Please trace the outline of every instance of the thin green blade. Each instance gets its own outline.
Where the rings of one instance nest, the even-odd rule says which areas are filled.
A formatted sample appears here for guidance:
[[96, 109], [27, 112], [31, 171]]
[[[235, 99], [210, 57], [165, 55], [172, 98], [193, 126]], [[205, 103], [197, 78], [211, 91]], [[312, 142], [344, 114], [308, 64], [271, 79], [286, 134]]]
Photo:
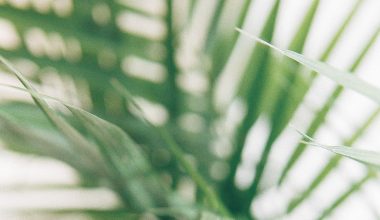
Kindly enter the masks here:
[[[292, 211], [307, 198], [308, 198], [313, 191], [318, 187], [331, 172], [339, 163], [342, 158], [343, 157], [339, 155], [334, 155], [329, 161], [321, 170], [316, 176], [308, 187], [301, 193], [297, 196], [291, 200], [287, 208], [288, 213]], [[344, 141], [344, 146], [351, 146], [364, 134], [377, 118], [380, 113], [380, 107], [379, 109], [374, 110], [364, 122], [348, 139]]]
[[327, 77], [339, 84], [340, 84], [357, 92], [379, 104], [380, 104], [380, 89], [377, 87], [353, 75], [348, 72], [339, 70], [325, 63], [315, 60], [308, 58], [301, 54], [288, 50], [284, 50], [277, 47], [242, 30], [239, 29], [237, 30], [247, 35], [253, 39], [259, 42], [272, 48], [282, 54], [302, 64], [310, 69]]
[[[318, 131], [320, 127], [325, 121], [326, 117], [332, 108], [338, 98], [339, 98], [343, 91], [343, 86], [337, 86], [331, 93], [329, 97], [323, 106], [316, 114], [312, 120], [307, 130], [306, 134], [312, 136]], [[302, 155], [306, 149], [305, 144], [299, 143], [291, 155], [287, 163], [284, 168], [279, 180], [279, 185], [283, 182], [286, 177], [288, 173], [296, 163]], [[359, 54], [358, 56], [351, 66], [349, 70], [351, 72], [355, 72], [359, 65], [362, 61], [369, 50], [375, 43], [380, 31], [378, 28], [375, 32]]]

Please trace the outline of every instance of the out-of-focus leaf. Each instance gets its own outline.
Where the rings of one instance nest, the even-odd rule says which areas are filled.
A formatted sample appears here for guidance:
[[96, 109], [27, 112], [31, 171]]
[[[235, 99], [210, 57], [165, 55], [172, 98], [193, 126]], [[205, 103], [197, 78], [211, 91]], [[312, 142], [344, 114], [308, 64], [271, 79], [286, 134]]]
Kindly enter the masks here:
[[[166, 204], [164, 195], [165, 190], [160, 184], [160, 179], [154, 177], [149, 163], [137, 145], [118, 127], [91, 114], [83, 110], [70, 106], [65, 106], [68, 108], [87, 130], [90, 135], [95, 139], [103, 155], [106, 159], [109, 165], [116, 174], [117, 179], [114, 181], [118, 181], [120, 193], [126, 193], [128, 198], [133, 198], [134, 204], [130, 204], [138, 210], [146, 210], [149, 208], [154, 207], [155, 202], [164, 205]], [[161, 192], [163, 194], [154, 201], [152, 195], [158, 196]]]
[[169, 97], [168, 110], [172, 118], [175, 119], [178, 115], [179, 100], [178, 98], [179, 90], [176, 81], [177, 76], [178, 72], [175, 59], [176, 53], [176, 48], [175, 44], [176, 34], [174, 29], [173, 18], [173, 0], [166, 0], [167, 9], [167, 13], [165, 18], [166, 22], [167, 31], [167, 35], [165, 43], [166, 49], [166, 66], [168, 75], [167, 84], [167, 96]]
[[331, 53], [338, 43], [348, 26], [351, 22], [353, 18], [357, 13], [359, 9], [361, 6], [365, 1], [361, 0], [357, 0], [356, 4], [353, 6], [350, 12], [344, 21], [331, 40], [325, 51], [323, 53], [320, 58], [321, 61], [325, 61], [330, 57]]
[[[76, 17], [60, 17], [51, 12], [47, 13], [39, 13], [31, 8], [27, 8], [23, 10], [18, 9], [10, 5], [2, 5], [0, 8], [0, 16], [9, 20], [13, 23], [20, 34], [24, 35], [31, 27], [38, 28], [48, 33], [57, 33], [66, 38], [72, 38], [76, 39], [80, 42], [82, 51], [89, 56], [95, 56], [103, 50], [106, 49], [111, 49], [114, 54], [117, 58], [119, 60], [127, 54], [134, 54], [151, 60], [160, 61], [153, 56], [149, 55], [150, 47], [155, 43], [133, 35], [129, 35], [127, 41], [120, 37], [126, 35], [113, 25], [109, 24], [114, 30], [107, 30], [108, 26], [101, 28], [101, 32], [98, 27], [97, 27], [91, 17], [91, 11], [94, 6], [88, 5], [84, 6], [81, 2], [75, 2], [74, 10], [74, 14], [78, 12], [83, 14]], [[142, 46], [145, 50], [140, 50]], [[140, 48], [135, 46], [137, 45], [141, 46]]]
[[[45, 9], [38, 8], [37, 3], [30, 1], [20, 8], [11, 1], [0, 2], [0, 17], [10, 21], [16, 30], [20, 43], [15, 50], [1, 50], [6, 57], [31, 61], [38, 69], [32, 79], [44, 81], [44, 71], [50, 69], [58, 73], [60, 78], [74, 79], [76, 94], [84, 94], [85, 105], [93, 114], [68, 105], [72, 114], [63, 115], [49, 107], [45, 100], [50, 100], [36, 91], [16, 73], [39, 106], [58, 129], [54, 129], [48, 120], [41, 121], [25, 108], [15, 109], [21, 112], [0, 108], [0, 129], [8, 146], [17, 147], [21, 151], [54, 157], [69, 163], [80, 172], [99, 177], [101, 181], [120, 195], [128, 207], [154, 215], [146, 215], [123, 213], [105, 213], [89, 210], [89, 218], [147, 218], [151, 216], [187, 219], [187, 215], [176, 215], [178, 206], [183, 214], [187, 206], [182, 207], [183, 198], [168, 198], [180, 185], [182, 178], [189, 174], [191, 184], [195, 191], [194, 200], [190, 205], [202, 219], [223, 219], [219, 214], [228, 215], [229, 210], [224, 210], [227, 205], [238, 220], [242, 217], [250, 219], [249, 207], [252, 203], [250, 194], [239, 190], [233, 181], [240, 160], [241, 151], [232, 166], [232, 170], [225, 188], [221, 177], [214, 176], [214, 165], [219, 165], [220, 159], [210, 147], [214, 147], [213, 128], [219, 129], [218, 112], [213, 105], [215, 83], [232, 53], [239, 35], [230, 28], [244, 23], [253, 1], [245, 0], [240, 2], [241, 7], [224, 7], [235, 0], [222, 0], [214, 2], [216, 6], [207, 30], [204, 48], [188, 48], [192, 43], [182, 45], [182, 30], [197, 33], [196, 26], [189, 28], [188, 24], [203, 22], [198, 16], [203, 2], [195, 0], [186, 1], [185, 8], [174, 0], [159, 1], [156, 9], [137, 1], [118, 1], [82, 0], [78, 1], [62, 1], [72, 4], [69, 14], [63, 16], [57, 13], [62, 2], [50, 1]], [[241, 90], [238, 95], [248, 104], [248, 115], [243, 120], [244, 125], [238, 132], [243, 134], [240, 139], [242, 149], [249, 130], [263, 112], [273, 123], [271, 134], [258, 167], [253, 187], [255, 193], [272, 145], [291, 118], [316, 74], [312, 72], [304, 83], [303, 75], [297, 74], [299, 66], [295, 61], [277, 62], [281, 57], [271, 57], [271, 50], [258, 43], [254, 55], [241, 82]], [[162, 127], [148, 125], [134, 116], [121, 94], [116, 93], [108, 81], [114, 77], [135, 96], [160, 104], [170, 120]], [[182, 76], [189, 74], [181, 68], [189, 70], [187, 64], [176, 63], [176, 59], [188, 52], [198, 54], [201, 65], [189, 67], [208, 75], [202, 76], [200, 84], [205, 84], [202, 94], [191, 94], [182, 84]], [[54, 59], [45, 47], [56, 42], [51, 36], [76, 41], [80, 48], [80, 58], [74, 61], [67, 58], [64, 51]], [[127, 60], [130, 54], [148, 62], [139, 67], [149, 74], [156, 66], [164, 75], [164, 79], [157, 83], [138, 78], [128, 71], [134, 63]], [[298, 29], [290, 49], [301, 53], [319, 0], [313, 0], [302, 29]], [[321, 60], [326, 60], [363, 0], [359, 0], [322, 55]], [[31, 29], [39, 31], [51, 41], [43, 45], [42, 54], [34, 53], [28, 34]], [[262, 38], [269, 42], [273, 35], [277, 12], [272, 12], [264, 29]], [[142, 33], [131, 32], [146, 32], [135, 25], [141, 22], [163, 34], [159, 39], [150, 39]], [[182, 26], [176, 29], [176, 9], [191, 11], [188, 18], [180, 16]], [[102, 67], [103, 49], [114, 61], [111, 67]], [[197, 127], [197, 120], [181, 120], [188, 115], [200, 118], [198, 131], [186, 131], [188, 125]], [[340, 156], [336, 156], [327, 166], [329, 170], [338, 163]], [[158, 157], [157, 147], [167, 164], [161, 167]], [[174, 188], [168, 191], [160, 185], [161, 180]], [[211, 207], [216, 214], [204, 210], [203, 205]], [[118, 25], [123, 23], [132, 30], [123, 30]], [[289, 64], [291, 69], [283, 71], [283, 65]], [[215, 186], [223, 200], [219, 202], [219, 195], [213, 190]], [[103, 15], [108, 22], [100, 25]], [[156, 65], [148, 65], [149, 61], [154, 61]], [[271, 69], [281, 69], [277, 74]], [[279, 0], [274, 8], [278, 11]], [[35, 140], [24, 144], [29, 138]], [[358, 131], [352, 138], [359, 136]], [[231, 145], [236, 146], [235, 140]]]
[[[88, 159], [89, 163], [95, 165], [100, 177], [108, 177], [114, 190], [119, 193], [122, 199], [125, 199], [126, 204], [135, 210], [142, 211], [153, 206], [153, 202], [149, 202], [150, 196], [155, 196], [159, 194], [159, 191], [154, 192], [140, 189], [143, 180], [139, 176], [145, 167], [138, 163], [144, 162], [142, 155], [138, 153], [137, 148], [127, 136], [120, 129], [85, 112], [68, 106], [75, 116], [80, 120], [100, 146], [101, 153], [100, 155], [96, 145], [92, 143], [55, 112], [46, 102], [25, 77], [19, 72], [4, 58], [0, 57], [0, 61], [6, 66], [8, 70], [15, 74], [20, 81], [26, 88], [36, 103], [48, 118], [66, 137], [75, 147], [74, 149], [82, 153], [81, 160]], [[132, 169], [133, 164], [128, 164], [129, 168], [127, 173], [125, 168], [126, 164], [115, 164], [114, 158], [110, 158], [110, 151], [103, 151], [108, 148], [109, 144], [113, 147], [112, 156], [118, 156], [116, 162], [120, 163], [127, 160], [134, 160], [136, 166], [138, 166], [141, 170]], [[133, 181], [138, 181], [127, 184], [127, 180], [125, 174]], [[152, 184], [159, 181], [147, 181]], [[161, 197], [158, 202], [164, 202]], [[102, 128], [108, 129], [102, 132]], [[128, 146], [130, 148], [122, 148]]]
[[209, 52], [210, 48], [215, 41], [213, 40], [216, 36], [216, 32], [218, 25], [224, 6], [226, 2], [226, 0], [221, 0], [217, 2], [215, 9], [213, 13], [214, 13], [212, 17], [211, 23], [208, 31], [205, 43], [205, 50]]
[[[284, 74], [288, 76], [288, 83], [285, 87], [285, 90], [279, 94], [273, 107], [270, 132], [265, 144], [264, 149], [255, 169], [255, 175], [252, 183], [245, 194], [246, 205], [256, 196], [269, 156], [274, 143], [285, 127], [288, 122], [292, 117], [299, 103], [302, 99], [302, 92], [299, 88], [306, 83], [303, 75], [297, 74], [299, 68], [298, 64], [293, 61], [289, 64], [294, 68], [284, 70]], [[314, 0], [312, 3], [301, 24], [289, 47], [291, 49], [300, 52], [303, 50], [306, 40], [319, 5], [320, 0]], [[245, 207], [248, 211], [249, 206]]]
[[84, 209], [50, 209], [44, 210], [39, 209], [35, 210], [24, 210], [18, 211], [16, 216], [20, 219], [61, 219], [70, 219], [83, 218], [83, 216], [87, 217], [94, 220], [102, 220], [106, 219], [119, 220], [131, 219], [132, 220], [138, 220], [144, 217], [144, 214], [136, 213], [131, 213], [127, 211], [122, 209], [118, 210], [106, 210]]
[[[44, 128], [38, 127], [27, 129], [25, 127], [26, 121], [22, 122], [0, 111], [0, 136], [10, 149], [25, 153], [51, 157], [63, 161], [79, 171], [84, 176], [97, 176], [101, 177], [101, 175], [93, 165], [87, 161], [82, 159], [79, 155], [72, 151], [67, 141], [60, 136], [57, 132], [52, 132], [53, 127], [49, 126]], [[20, 126], [21, 123], [24, 126]]]
[[[251, 62], [241, 80], [239, 94], [244, 100], [247, 105], [247, 111], [236, 133], [234, 152], [231, 157], [230, 162], [230, 169], [229, 174], [225, 182], [225, 188], [224, 199], [225, 201], [231, 209], [237, 212], [245, 211], [242, 205], [236, 197], [238, 193], [234, 186], [234, 179], [238, 165], [240, 161], [246, 137], [250, 128], [257, 119], [261, 110], [260, 106], [264, 98], [264, 93], [269, 77], [268, 67], [270, 58], [270, 50], [262, 45], [257, 44], [250, 58]], [[268, 17], [261, 35], [266, 40], [271, 41], [274, 31], [276, 20], [278, 13], [280, 1], [276, 1]]]
[[214, 210], [219, 212], [225, 216], [229, 215], [228, 210], [224, 206], [219, 197], [216, 193], [213, 188], [203, 177], [190, 162], [186, 160], [184, 156], [185, 154], [173, 138], [168, 132], [165, 127], [159, 127], [153, 124], [147, 120], [142, 109], [141, 108], [131, 95], [129, 91], [119, 83], [115, 80], [114, 85], [119, 92], [124, 95], [129, 103], [135, 108], [139, 118], [152, 128], [159, 133], [164, 143], [167, 148], [173, 155], [177, 160], [179, 165], [181, 165], [188, 174], [203, 193], [210, 205]]
[[338, 195], [337, 199], [332, 202], [331, 205], [328, 206], [317, 219], [320, 220], [326, 219], [333, 211], [347, 199], [354, 193], [358, 191], [367, 181], [377, 176], [376, 175], [373, 171], [368, 171], [366, 175], [354, 183], [345, 191], [339, 196]]
[[169, 208], [157, 208], [151, 209], [143, 213], [136, 213], [128, 211], [127, 210], [118, 208], [105, 210], [95, 209], [68, 209], [52, 209], [22, 210], [17, 213], [20, 219], [70, 219], [76, 219], [75, 216], [81, 216], [78, 218], [82, 218], [84, 216], [88, 217], [94, 220], [104, 220], [108, 219], [117, 220], [138, 220], [145, 219], [147, 220], [159, 218], [168, 219], [197, 219], [197, 213], [193, 213], [189, 214], [189, 210], [184, 210], [188, 212], [184, 215], [182, 210], [173, 209]]
[[197, 219], [204, 220], [232, 220], [232, 218], [223, 217], [211, 212], [206, 211], [202, 211], [204, 212], [201, 212], [199, 218]]
[[99, 167], [99, 171], [106, 172], [103, 161], [100, 156], [96, 151], [96, 147], [95, 147], [89, 142], [77, 131], [68, 123], [63, 119], [47, 104], [45, 100], [41, 98], [39, 94], [34, 88], [31, 84], [22, 74], [12, 67], [12, 66], [7, 60], [0, 56], [0, 62], [3, 63], [8, 70], [13, 73], [26, 88], [39, 108], [40, 108], [51, 122], [77, 147], [76, 149], [81, 153], [88, 156], [88, 158], [94, 162], [96, 161]]
[[[218, 5], [216, 13], [220, 18], [218, 22], [214, 16], [213, 21], [214, 25], [210, 25], [210, 28], [208, 33], [208, 37], [205, 44], [205, 52], [210, 55], [211, 63], [212, 63], [210, 73], [210, 95], [214, 95], [213, 94], [215, 87], [216, 82], [232, 54], [232, 50], [233, 50], [236, 44], [238, 38], [238, 34], [236, 32], [232, 31], [234, 27], [241, 27], [243, 24], [248, 13], [252, 0], [244, 0], [241, 7], [239, 8], [237, 21], [235, 23], [231, 22], [224, 22], [225, 18], [226, 19], [230, 20], [231, 18], [231, 9], [225, 6], [229, 4], [225, 0], [223, 4], [224, 7]], [[226, 12], [226, 15], [223, 14]]]

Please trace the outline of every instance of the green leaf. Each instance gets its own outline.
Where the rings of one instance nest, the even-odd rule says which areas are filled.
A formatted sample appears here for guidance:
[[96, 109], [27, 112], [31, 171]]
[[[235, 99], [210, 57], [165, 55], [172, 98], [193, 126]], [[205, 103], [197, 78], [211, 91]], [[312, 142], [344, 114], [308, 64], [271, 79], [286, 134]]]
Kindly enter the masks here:
[[[112, 188], [119, 194], [126, 204], [135, 210], [142, 211], [153, 206], [150, 196], [155, 196], [157, 192], [164, 192], [161, 190], [151, 191], [145, 188], [141, 189], [144, 184], [143, 179], [135, 177], [146, 174], [147, 162], [143, 160], [143, 156], [139, 152], [129, 137], [125, 135], [121, 129], [82, 110], [66, 105], [83, 124], [87, 129], [90, 135], [97, 141], [101, 154], [99, 154], [98, 147], [81, 134], [51, 108], [41, 96], [38, 92], [22, 74], [12, 67], [10, 63], [1, 56], [0, 61], [6, 66], [8, 70], [15, 74], [20, 81], [26, 88], [38, 106], [48, 118], [66, 137], [76, 147], [72, 150], [78, 151], [81, 156], [81, 160], [86, 160], [95, 166], [100, 178], [103, 177], [110, 180]], [[158, 184], [158, 180], [151, 179], [147, 184]], [[164, 199], [160, 196], [157, 202], [166, 204]], [[121, 162], [129, 161], [127, 164]]]
[[[231, 14], [236, 13], [231, 11], [231, 9], [225, 6], [229, 4], [224, 1], [219, 1], [215, 11], [215, 15], [210, 26], [205, 44], [205, 53], [209, 55], [211, 60], [211, 69], [209, 74], [210, 82], [210, 92], [212, 97], [215, 85], [218, 78], [227, 64], [229, 59], [232, 54], [232, 50], [234, 49], [238, 39], [238, 34], [232, 30], [235, 27], [240, 27], [243, 25], [251, 4], [254, 1], [248, 0], [244, 0], [241, 7], [238, 10], [238, 17], [235, 23], [223, 22], [226, 20], [231, 20]], [[219, 16], [219, 20], [216, 19], [216, 16]]]
[[367, 182], [377, 176], [375, 174], [373, 171], [368, 171], [366, 175], [354, 183], [345, 191], [339, 196], [338, 195], [337, 199], [332, 202], [331, 205], [328, 206], [317, 219], [320, 220], [326, 219], [333, 211], [347, 199], [354, 193], [360, 190], [361, 187]]
[[[339, 163], [342, 158], [343, 157], [339, 155], [334, 155], [329, 161], [320, 171], [313, 180], [310, 185], [306, 187], [304, 191], [291, 200], [287, 208], [288, 213], [292, 211], [308, 197], [326, 178], [331, 172]], [[368, 129], [373, 123], [380, 113], [380, 107], [370, 114], [368, 118], [364, 122], [350, 137], [343, 142], [345, 146], [352, 146]]]
[[[90, 135], [95, 139], [98, 144], [100, 151], [105, 158], [112, 171], [115, 172], [115, 180], [120, 188], [119, 189], [121, 194], [126, 194], [128, 201], [134, 201], [131, 205], [137, 210], [143, 211], [155, 206], [154, 205], [153, 195], [158, 195], [165, 190], [160, 185], [160, 180], [152, 175], [152, 171], [149, 163], [137, 145], [133, 142], [131, 138], [124, 133], [120, 128], [85, 111], [75, 107], [66, 105], [66, 106], [87, 130]], [[160, 199], [156, 201], [164, 205], [166, 204], [166, 200], [164, 196], [160, 196]], [[144, 179], [148, 179], [149, 176], [150, 181], [144, 182]], [[147, 178], [140, 178], [144, 176]]]
[[283, 51], [285, 55], [295, 60], [321, 74], [329, 78], [337, 83], [342, 85], [355, 91], [371, 99], [380, 105], [380, 89], [372, 84], [366, 82], [355, 76], [351, 75], [347, 72], [341, 71], [327, 64], [317, 61], [309, 59], [302, 55], [291, 51]]
[[331, 40], [326, 49], [323, 53], [320, 58], [321, 61], [325, 61], [330, 57], [331, 53], [336, 46], [343, 34], [354, 17], [357, 13], [360, 7], [365, 1], [361, 0], [357, 0], [356, 4], [353, 6], [349, 14], [346, 18], [343, 23], [337, 31]]
[[65, 136], [69, 140], [75, 145], [80, 154], [87, 155], [86, 159], [96, 163], [100, 172], [105, 176], [107, 172], [104, 166], [103, 161], [93, 145], [89, 142], [77, 131], [68, 123], [57, 114], [45, 101], [34, 88], [31, 84], [20, 72], [13, 68], [11, 64], [4, 58], [0, 55], [0, 62], [4, 64], [8, 70], [14, 74], [25, 87], [28, 91], [37, 105], [44, 113], [47, 117]]
[[[239, 86], [240, 90], [238, 93], [247, 105], [247, 111], [243, 119], [236, 132], [234, 141], [235, 143], [234, 151], [230, 159], [230, 169], [229, 174], [225, 182], [225, 188], [224, 199], [230, 208], [237, 212], [246, 211], [242, 204], [244, 202], [235, 202], [240, 199], [235, 198], [239, 192], [234, 187], [234, 177], [241, 159], [241, 156], [248, 131], [257, 119], [262, 109], [260, 107], [263, 102], [266, 86], [269, 82], [269, 72], [268, 72], [270, 57], [270, 51], [265, 47], [263, 45], [257, 44], [252, 53], [250, 59], [251, 61], [242, 78]], [[273, 6], [262, 31], [261, 36], [270, 42], [274, 33], [276, 21], [281, 1], [277, 0]]]
[[178, 72], [175, 60], [176, 51], [176, 47], [175, 43], [176, 35], [174, 28], [173, 15], [174, 15], [173, 10], [173, 0], [166, 0], [167, 9], [167, 13], [165, 18], [166, 22], [167, 30], [167, 37], [165, 42], [166, 50], [166, 66], [168, 74], [167, 85], [167, 96], [170, 97], [169, 100], [168, 109], [171, 116], [171, 119], [175, 119], [179, 114], [178, 110], [179, 104], [179, 90], [176, 81], [177, 76]]
[[146, 118], [142, 109], [130, 94], [129, 90], [122, 85], [117, 81], [113, 81], [113, 84], [118, 91], [125, 96], [127, 100], [136, 110], [138, 118], [155, 130], [161, 137], [168, 150], [170, 151], [177, 160], [179, 165], [181, 165], [188, 174], [203, 193], [209, 202], [211, 207], [216, 211], [218, 211], [225, 216], [229, 216], [229, 214], [223, 203], [221, 202], [219, 197], [216, 193], [213, 188], [203, 177], [196, 169], [184, 156], [185, 154], [173, 138], [168, 132], [165, 127], [159, 127], [149, 122]]
[[31, 122], [25, 121], [20, 122], [19, 120], [15, 119], [13, 114], [5, 113], [2, 108], [0, 111], [0, 135], [1, 139], [9, 149], [24, 153], [50, 157], [57, 159], [66, 163], [79, 171], [79, 173], [85, 177], [102, 175], [93, 164], [83, 159], [75, 152], [71, 148], [69, 144], [55, 129], [50, 126], [42, 127], [37, 125], [35, 120]]
[[212, 47], [215, 42], [216, 33], [220, 19], [226, 0], [221, 0], [216, 3], [216, 6], [214, 10], [210, 26], [209, 27], [208, 32], [206, 36], [205, 45], [205, 49], [206, 53], [211, 50]]
[[[274, 46], [273, 45], [247, 33], [241, 30], [238, 31], [248, 35], [252, 38], [265, 45], [288, 57], [321, 74], [344, 86], [349, 88], [365, 96], [374, 101], [378, 104], [380, 104], [380, 89], [366, 82], [355, 76], [343, 71], [338, 70], [331, 66], [322, 62], [313, 60], [293, 51], [288, 50], [284, 50]], [[334, 146], [324, 145], [314, 142], [314, 140], [306, 136], [308, 140], [306, 143], [326, 149], [335, 153], [372, 166], [380, 167], [380, 153], [364, 150], [354, 149], [346, 147], [340, 146]], [[346, 197], [346, 194], [342, 198]]]
[[263, 44], [292, 59], [302, 64], [308, 68], [329, 78], [339, 84], [340, 84], [357, 92], [379, 104], [380, 104], [380, 89], [377, 87], [353, 75], [348, 72], [339, 70], [325, 63], [315, 60], [310, 59], [303, 55], [293, 51], [281, 49], [242, 30], [239, 29], [237, 30], [247, 35], [251, 38]]
[[[270, 132], [265, 144], [264, 149], [258, 162], [255, 169], [255, 175], [252, 183], [245, 193], [245, 200], [247, 204], [254, 199], [257, 194], [263, 173], [264, 173], [267, 162], [274, 143], [292, 117], [297, 107], [302, 99], [302, 95], [304, 91], [299, 91], [305, 83], [305, 79], [302, 75], [296, 74], [299, 70], [299, 65], [293, 61], [290, 63], [291, 69], [285, 69], [283, 74], [288, 75], [288, 82], [284, 90], [278, 96], [273, 107]], [[302, 51], [304, 47], [306, 40], [319, 5], [320, 0], [315, 0], [311, 5], [289, 47], [290, 48], [297, 51]]]
[[322, 144], [317, 142], [313, 139], [305, 134], [299, 131], [298, 131], [306, 140], [302, 141], [308, 145], [322, 148], [328, 150], [332, 152], [346, 157], [357, 161], [362, 163], [380, 168], [380, 153], [378, 152], [366, 150], [352, 148], [345, 146], [339, 146]]
[[[325, 121], [325, 119], [329, 112], [332, 108], [337, 99], [339, 98], [343, 91], [344, 87], [342, 86], [336, 86], [329, 96], [322, 108], [318, 110], [311, 122], [306, 132], [309, 136], [313, 136], [317, 132], [319, 128]], [[304, 152], [306, 148], [305, 144], [299, 143], [291, 155], [281, 175], [279, 181], [279, 185], [283, 182], [287, 174], [295, 164]], [[357, 57], [351, 66], [349, 70], [351, 72], [355, 72], [359, 65], [362, 61], [369, 50], [376, 41], [379, 34], [379, 30], [376, 30]]]

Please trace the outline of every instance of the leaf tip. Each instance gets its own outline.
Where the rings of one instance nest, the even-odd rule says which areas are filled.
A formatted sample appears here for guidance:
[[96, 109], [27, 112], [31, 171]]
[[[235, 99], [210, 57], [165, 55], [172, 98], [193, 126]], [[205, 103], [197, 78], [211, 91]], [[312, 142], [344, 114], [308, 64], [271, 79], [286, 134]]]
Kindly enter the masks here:
[[258, 42], [259, 43], [269, 47], [282, 54], [285, 54], [285, 51], [279, 48], [264, 40], [244, 30], [240, 28], [236, 27], [235, 30], [244, 35]]

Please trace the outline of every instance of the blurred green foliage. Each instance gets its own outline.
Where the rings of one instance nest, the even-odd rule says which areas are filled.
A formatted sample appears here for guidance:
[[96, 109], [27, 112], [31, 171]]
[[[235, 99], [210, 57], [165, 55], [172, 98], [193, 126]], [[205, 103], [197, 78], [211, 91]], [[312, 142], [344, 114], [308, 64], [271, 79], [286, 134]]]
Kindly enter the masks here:
[[[238, 7], [231, 7], [232, 0], [218, 0], [211, 11], [210, 20], [200, 44], [195, 46], [196, 61], [192, 63], [186, 56], [186, 45], [193, 41], [185, 32], [199, 24], [193, 24], [200, 1], [188, 0], [184, 7], [178, 7], [181, 2], [170, 0], [161, 1], [155, 6], [163, 9], [152, 12], [148, 2], [138, 4], [134, 1], [100, 1], [81, 0], [77, 1], [50, 1], [46, 7], [38, 8], [38, 1], [27, 1], [23, 6], [7, 1], [0, 4], [0, 18], [5, 19], [13, 25], [20, 41], [16, 47], [9, 49], [0, 49], [2, 55], [13, 62], [1, 59], [6, 71], [16, 75], [37, 105], [20, 101], [7, 101], [0, 104], [0, 138], [9, 149], [24, 153], [50, 157], [63, 161], [79, 172], [84, 187], [106, 186], [118, 195], [122, 205], [115, 211], [85, 210], [81, 211], [94, 219], [135, 219], [148, 218], [146, 213], [165, 219], [255, 219], [255, 213], [250, 212], [252, 202], [269, 187], [280, 187], [304, 153], [307, 143], [300, 141], [284, 168], [276, 186], [268, 186], [262, 181], [274, 144], [292, 119], [316, 77], [316, 72], [305, 71], [298, 62], [318, 72], [302, 58], [285, 54], [294, 60], [285, 57], [265, 45], [256, 44], [248, 59], [249, 64], [243, 68], [233, 99], [241, 101], [244, 109], [240, 120], [227, 135], [220, 131], [221, 121], [226, 119], [228, 110], [219, 108], [215, 103], [218, 83], [237, 45], [240, 36], [234, 27], [242, 27], [248, 16], [252, 1], [241, 0]], [[245, 189], [240, 188], [234, 183], [250, 131], [257, 121], [263, 115], [269, 118], [269, 133], [255, 169], [252, 183]], [[292, 51], [302, 53], [319, 8], [320, 0], [312, 0], [288, 48]], [[334, 156], [323, 168], [306, 190], [290, 201], [283, 215], [291, 214], [319, 186], [340, 161], [341, 156]], [[343, 91], [343, 86], [337, 86], [328, 99], [315, 114], [306, 134], [312, 136], [324, 125], [326, 117]], [[320, 61], [327, 61], [363, 1], [358, 0], [327, 45], [320, 57]], [[261, 31], [260, 38], [268, 42], [273, 41], [282, 1], [275, 0]], [[52, 75], [63, 84], [69, 98], [60, 101], [40, 91]], [[373, 176], [370, 169], [362, 180], [353, 184], [350, 190], [341, 196], [322, 214], [322, 218], [333, 212], [350, 194], [357, 190]], [[379, 114], [377, 109], [351, 137], [343, 142], [350, 147], [366, 130]], [[354, 72], [377, 39], [379, 30], [375, 31], [348, 71]], [[193, 200], [184, 198], [180, 193], [181, 183], [189, 179], [194, 187]], [[230, 155], [223, 157], [215, 153], [215, 145], [228, 138], [228, 146], [216, 146], [230, 148]], [[33, 73], [25, 75], [15, 69], [23, 70], [25, 63], [36, 67]], [[50, 213], [58, 215], [77, 211], [58, 210]], [[198, 81], [191, 77], [201, 77]], [[194, 87], [202, 91], [194, 91]], [[178, 16], [182, 13], [188, 16]]]

